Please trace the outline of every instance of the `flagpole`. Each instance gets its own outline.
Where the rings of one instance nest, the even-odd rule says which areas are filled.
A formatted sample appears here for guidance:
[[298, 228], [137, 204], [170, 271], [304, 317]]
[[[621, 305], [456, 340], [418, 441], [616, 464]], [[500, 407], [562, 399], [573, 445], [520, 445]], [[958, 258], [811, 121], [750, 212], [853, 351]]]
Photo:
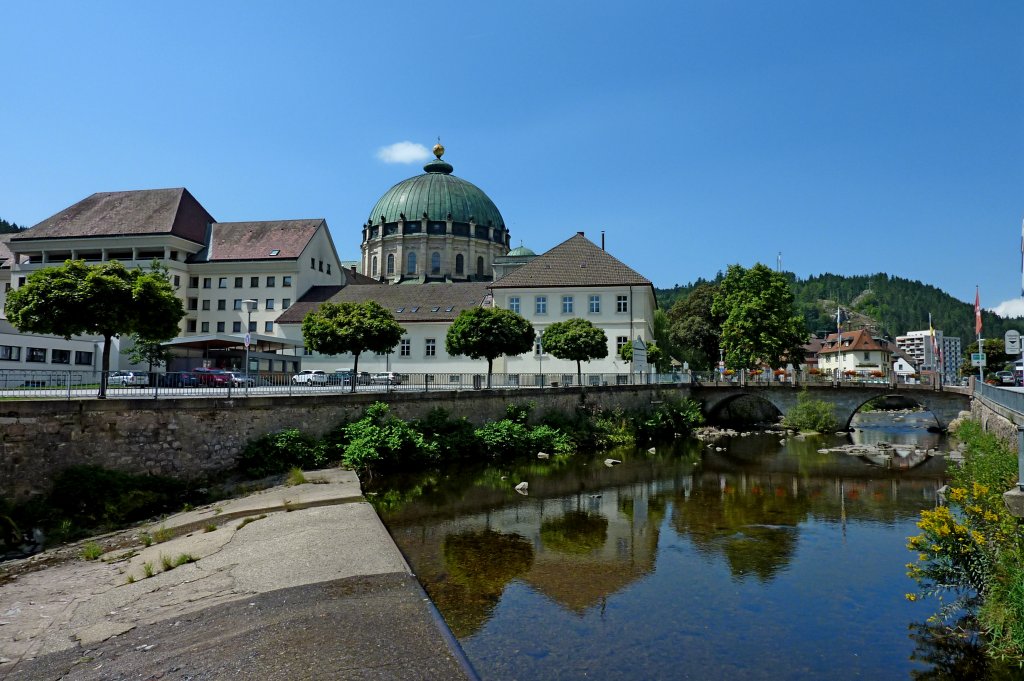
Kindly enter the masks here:
[[[977, 338], [978, 338], [978, 352], [983, 353], [982, 344], [981, 330], [982, 328], [982, 321], [980, 305], [980, 288], [976, 285], [975, 317]], [[984, 367], [979, 364], [979, 381], [983, 383], [984, 381]], [[1022, 240], [1024, 240], [1024, 234], [1022, 234]]]

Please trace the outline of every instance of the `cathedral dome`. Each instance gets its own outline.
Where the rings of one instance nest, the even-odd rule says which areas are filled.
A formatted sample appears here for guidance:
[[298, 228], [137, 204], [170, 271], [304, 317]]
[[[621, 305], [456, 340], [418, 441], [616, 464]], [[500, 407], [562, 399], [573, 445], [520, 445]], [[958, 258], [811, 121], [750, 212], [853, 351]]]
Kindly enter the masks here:
[[397, 183], [382, 196], [371, 210], [367, 224], [375, 225], [425, 219], [432, 222], [450, 220], [456, 223], [471, 223], [504, 229], [504, 220], [492, 200], [481, 190], [471, 183], [451, 174], [454, 168], [439, 158], [445, 150], [438, 144], [434, 151], [438, 158], [424, 165], [425, 173]]

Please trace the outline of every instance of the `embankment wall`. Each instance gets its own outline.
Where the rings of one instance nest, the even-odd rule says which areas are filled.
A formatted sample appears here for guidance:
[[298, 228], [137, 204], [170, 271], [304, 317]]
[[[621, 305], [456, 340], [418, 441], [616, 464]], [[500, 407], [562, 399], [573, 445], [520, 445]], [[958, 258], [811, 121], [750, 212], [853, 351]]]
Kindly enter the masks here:
[[563, 388], [540, 391], [498, 390], [377, 394], [318, 394], [306, 396], [274, 396], [224, 400], [211, 398], [56, 401], [11, 401], [0, 404], [0, 497], [18, 501], [47, 492], [56, 473], [72, 465], [91, 464], [131, 473], [168, 475], [191, 481], [231, 469], [246, 443], [260, 436], [292, 426], [319, 437], [341, 422], [358, 418], [369, 404], [381, 400], [388, 402], [396, 416], [407, 420], [422, 417], [435, 408], [443, 408], [454, 416], [464, 416], [476, 424], [504, 418], [507, 403], [531, 401], [536, 404], [535, 415], [551, 409], [570, 413], [580, 405], [608, 408], [641, 409], [670, 395], [689, 397], [686, 387], [641, 385], [596, 387], [584, 390]]

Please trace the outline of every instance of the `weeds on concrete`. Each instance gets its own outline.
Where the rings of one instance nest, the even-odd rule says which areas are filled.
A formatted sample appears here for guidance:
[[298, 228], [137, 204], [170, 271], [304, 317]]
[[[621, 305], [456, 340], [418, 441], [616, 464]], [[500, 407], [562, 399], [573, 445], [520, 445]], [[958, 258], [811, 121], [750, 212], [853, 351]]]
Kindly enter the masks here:
[[172, 570], [174, 566], [173, 561], [171, 557], [160, 553], [160, 560], [163, 571], [167, 571]]
[[89, 542], [83, 546], [80, 552], [80, 556], [85, 560], [89, 561], [98, 559], [104, 552], [103, 548], [97, 542]]
[[300, 468], [296, 467], [292, 467], [289, 471], [284, 482], [288, 486], [295, 486], [308, 483], [308, 481]]
[[186, 564], [196, 562], [198, 559], [190, 554], [184, 553], [179, 555], [174, 559], [173, 567], [177, 567]]
[[244, 518], [239, 524], [235, 530], [240, 530], [248, 524], [252, 522], [266, 518], [266, 514], [262, 514], [258, 516], [252, 516]]
[[152, 545], [154, 541], [153, 537], [147, 532], [142, 532], [139, 536], [140, 541], [144, 547], [148, 547]]
[[151, 562], [147, 562], [142, 565], [143, 569], [144, 577], [148, 578], [152, 577], [155, 573], [154, 568], [154, 564]]
[[296, 509], [292, 506], [292, 502], [288, 499], [282, 499], [282, 506], [286, 512], [291, 512]]
[[210, 523], [206, 525], [205, 526], [203, 531], [207, 533], [215, 531], [219, 528], [218, 527], [215, 523]]
[[126, 584], [131, 584], [135, 583], [136, 579], [133, 574], [129, 574], [126, 579]]
[[163, 543], [173, 538], [173, 531], [163, 526], [162, 526], [153, 532], [153, 538], [156, 543]]

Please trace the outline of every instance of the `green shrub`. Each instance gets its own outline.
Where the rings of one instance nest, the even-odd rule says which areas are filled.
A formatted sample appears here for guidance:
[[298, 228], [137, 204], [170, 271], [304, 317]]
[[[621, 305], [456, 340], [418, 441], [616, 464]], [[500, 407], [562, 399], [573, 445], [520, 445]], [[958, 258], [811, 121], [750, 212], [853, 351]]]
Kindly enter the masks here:
[[247, 444], [239, 458], [238, 467], [242, 472], [255, 477], [260, 477], [283, 473], [294, 467], [305, 469], [314, 469], [324, 466], [327, 460], [325, 448], [323, 443], [295, 428], [289, 428], [260, 437]]
[[421, 433], [426, 441], [436, 448], [437, 458], [442, 461], [477, 457], [480, 452], [480, 443], [476, 436], [474, 426], [464, 417], [452, 418], [447, 411], [441, 408], [435, 408], [424, 418], [413, 423], [413, 427]]
[[677, 435], [684, 435], [689, 433], [697, 426], [703, 423], [703, 417], [700, 405], [695, 400], [668, 398], [648, 412], [635, 414], [632, 419], [634, 438], [636, 442], [663, 441], [672, 439]]
[[387, 468], [402, 464], [431, 461], [435, 460], [437, 448], [425, 440], [423, 436], [409, 424], [391, 415], [389, 405], [377, 402], [368, 408], [363, 418], [347, 426], [346, 433], [348, 444], [345, 448], [342, 460], [344, 465], [356, 470]]
[[475, 430], [476, 436], [481, 443], [482, 449], [485, 455], [494, 459], [529, 455], [533, 447], [529, 429], [526, 425], [506, 419], [500, 421], [487, 423]]
[[506, 418], [512, 422], [525, 425], [528, 421], [530, 415], [535, 407], [535, 403], [531, 401], [523, 403], [510, 403], [506, 405]]
[[797, 398], [797, 404], [785, 417], [783, 422], [786, 427], [807, 431], [826, 432], [834, 432], [838, 426], [833, 405], [829, 403], [811, 398], [805, 388], [799, 394]]
[[570, 454], [576, 451], [576, 445], [571, 437], [559, 430], [545, 424], [541, 424], [529, 430], [530, 446], [534, 452], [541, 451], [557, 454]]

